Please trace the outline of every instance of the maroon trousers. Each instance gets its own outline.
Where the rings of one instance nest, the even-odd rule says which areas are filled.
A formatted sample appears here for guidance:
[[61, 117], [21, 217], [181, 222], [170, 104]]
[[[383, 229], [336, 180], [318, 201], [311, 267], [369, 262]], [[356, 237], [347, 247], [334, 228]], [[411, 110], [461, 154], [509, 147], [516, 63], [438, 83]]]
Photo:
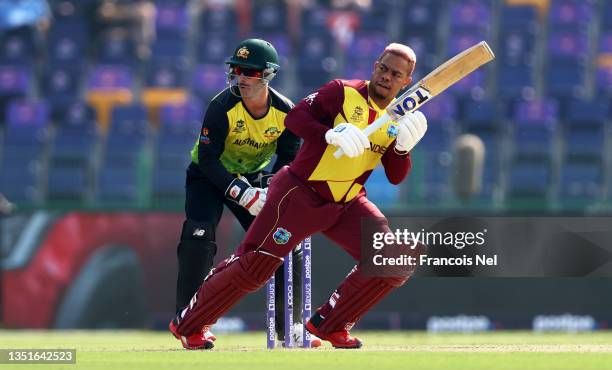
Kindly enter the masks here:
[[[232, 257], [218, 265], [206, 279], [188, 306], [179, 317], [178, 332], [183, 335], [189, 335], [212, 325], [245, 295], [258, 289], [270, 278], [285, 256], [303, 239], [317, 232], [321, 232], [339, 245], [358, 262], [361, 256], [361, 218], [374, 217], [385, 220], [379, 209], [364, 196], [360, 195], [346, 204], [339, 204], [326, 201], [297, 178], [285, 167], [274, 176], [269, 188], [265, 205], [249, 229], [242, 243]], [[333, 332], [350, 329], [361, 316], [393, 290], [403, 284], [413, 272], [414, 268], [405, 269], [391, 277], [366, 276], [358, 264], [326, 302], [317, 311], [323, 320], [318, 327], [321, 332]], [[390, 232], [387, 222], [379, 222], [377, 231]], [[419, 248], [414, 254], [423, 252]]]

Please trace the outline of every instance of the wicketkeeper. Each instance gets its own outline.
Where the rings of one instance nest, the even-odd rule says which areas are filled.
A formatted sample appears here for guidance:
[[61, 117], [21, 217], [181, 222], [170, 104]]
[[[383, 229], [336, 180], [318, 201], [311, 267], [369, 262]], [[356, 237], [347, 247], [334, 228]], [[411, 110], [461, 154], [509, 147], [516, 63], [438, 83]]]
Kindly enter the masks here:
[[[272, 174], [262, 172], [276, 152], [277, 158], [272, 170], [273, 174], [294, 159], [300, 144], [300, 139], [285, 128], [284, 119], [294, 103], [268, 85], [280, 69], [277, 52], [269, 42], [258, 39], [247, 39], [238, 44], [233, 55], [225, 62], [229, 65], [228, 86], [211, 100], [205, 115], [201, 131], [191, 152], [192, 162], [187, 169], [185, 210], [186, 216], [177, 250], [178, 260], [178, 274], [176, 294], [176, 308], [178, 312], [186, 306], [210, 270], [217, 250], [215, 232], [221, 218], [224, 205], [233, 213], [246, 231], [264, 205], [268, 184]], [[205, 330], [190, 334], [183, 343], [186, 348], [212, 348], [216, 336]], [[284, 322], [283, 305], [281, 301], [277, 306], [278, 337], [284, 336]], [[295, 273], [301, 275], [301, 251], [295, 251]], [[277, 289], [279, 297], [283, 289], [282, 269], [279, 269]], [[301, 284], [295, 284], [296, 299], [301, 299]]]
[[[333, 80], [301, 101], [286, 117], [285, 126], [304, 140], [295, 160], [276, 174], [270, 184], [265, 205], [247, 233], [235, 255], [219, 264], [206, 279], [188, 306], [170, 324], [170, 330], [178, 336], [188, 336], [210, 327], [243, 297], [263, 286], [296, 244], [307, 236], [320, 232], [340, 245], [350, 256], [359, 262], [361, 255], [361, 218], [376, 217], [382, 219], [376, 232], [391, 232], [381, 211], [367, 198], [364, 184], [375, 167], [381, 162], [390, 183], [399, 184], [407, 175], [411, 166], [410, 152], [427, 131], [426, 117], [420, 111], [406, 115], [396, 122], [390, 122], [367, 138], [361, 131], [384, 112], [385, 108], [401, 90], [411, 82], [416, 60], [414, 52], [407, 45], [389, 44], [375, 63], [370, 81], [358, 80]], [[402, 267], [391, 277], [365, 275], [361, 264], [357, 264], [326, 302], [319, 307], [306, 326], [311, 333], [339, 348], [360, 348], [362, 341], [350, 335], [349, 330], [367, 311], [395, 289], [404, 284], [414, 271], [414, 267]], [[346, 155], [337, 159], [332, 155], [340, 147]], [[412, 251], [416, 254], [422, 253], [420, 247]]]

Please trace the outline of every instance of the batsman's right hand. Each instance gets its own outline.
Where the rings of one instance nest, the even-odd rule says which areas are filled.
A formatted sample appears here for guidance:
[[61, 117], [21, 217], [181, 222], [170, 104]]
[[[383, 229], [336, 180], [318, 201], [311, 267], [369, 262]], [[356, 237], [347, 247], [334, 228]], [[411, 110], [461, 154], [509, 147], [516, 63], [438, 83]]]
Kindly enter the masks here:
[[353, 158], [362, 155], [366, 149], [370, 147], [370, 142], [366, 135], [356, 126], [350, 123], [342, 123], [327, 131], [325, 135], [326, 142], [341, 149], [348, 157]]
[[419, 111], [415, 111], [400, 118], [397, 122], [399, 126], [398, 134], [396, 140], [395, 149], [401, 152], [410, 152], [422, 138], [427, 130], [427, 120], [423, 113]]
[[251, 215], [256, 216], [260, 212], [264, 205], [267, 195], [267, 188], [265, 189], [251, 186], [248, 181], [244, 176], [240, 176], [232, 181], [225, 192], [225, 196], [229, 199], [237, 203], [249, 211]]

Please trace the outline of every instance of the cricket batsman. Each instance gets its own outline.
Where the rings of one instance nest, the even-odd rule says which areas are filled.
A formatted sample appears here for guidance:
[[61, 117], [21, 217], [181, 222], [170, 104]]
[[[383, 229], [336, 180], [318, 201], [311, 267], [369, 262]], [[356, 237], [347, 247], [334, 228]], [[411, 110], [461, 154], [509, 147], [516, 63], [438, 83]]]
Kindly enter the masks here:
[[[272, 175], [263, 171], [276, 153], [277, 157], [272, 170], [273, 174], [294, 159], [300, 144], [300, 139], [285, 128], [284, 119], [294, 103], [268, 85], [280, 69], [277, 52], [271, 43], [260, 39], [247, 39], [238, 44], [233, 55], [225, 62], [229, 65], [228, 86], [211, 100], [205, 115], [201, 131], [191, 152], [192, 161], [187, 170], [185, 211], [186, 216], [177, 250], [178, 262], [178, 275], [176, 293], [176, 308], [179, 313], [187, 304], [211, 269], [217, 250], [215, 232], [225, 205], [235, 216], [246, 231], [265, 203], [268, 182]], [[185, 348], [213, 348], [216, 337], [208, 330], [190, 335], [184, 343]], [[284, 335], [283, 300], [276, 304], [279, 337]], [[301, 274], [301, 250], [294, 251], [296, 261], [294, 274]], [[279, 269], [277, 295], [281, 297], [283, 270]], [[301, 285], [296, 284], [296, 299], [301, 299]]]
[[[170, 322], [169, 329], [178, 338], [183, 338], [208, 329], [244, 296], [261, 288], [282, 263], [284, 257], [305, 237], [320, 232], [339, 245], [358, 262], [361, 256], [361, 218], [374, 217], [384, 220], [378, 226], [380, 232], [390, 232], [387, 220], [378, 208], [367, 198], [364, 184], [380, 161], [391, 184], [399, 184], [407, 175], [411, 167], [410, 152], [425, 134], [427, 127], [426, 117], [420, 112], [408, 113], [396, 122], [389, 122], [368, 137], [361, 131], [384, 112], [385, 108], [401, 90], [410, 84], [416, 61], [415, 53], [406, 45], [393, 43], [386, 47], [375, 63], [370, 81], [358, 80], [333, 80], [302, 100], [286, 117], [284, 126], [304, 140], [295, 160], [275, 175], [268, 189], [266, 202], [234, 255], [219, 264], [205, 280], [191, 300], [190, 304]], [[305, 326], [308, 331], [338, 348], [360, 348], [363, 342], [348, 332], [364, 314], [392, 291], [403, 285], [415, 268], [405, 267], [391, 277], [373, 276], [365, 273], [362, 264], [358, 263], [326, 302], [318, 308]], [[333, 154], [340, 147], [346, 155], [336, 159]]]

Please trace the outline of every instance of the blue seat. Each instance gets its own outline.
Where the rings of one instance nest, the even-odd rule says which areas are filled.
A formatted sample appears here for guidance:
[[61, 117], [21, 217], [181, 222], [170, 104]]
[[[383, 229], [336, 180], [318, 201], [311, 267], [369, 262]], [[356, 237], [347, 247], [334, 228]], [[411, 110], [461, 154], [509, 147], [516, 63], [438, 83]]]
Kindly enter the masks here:
[[174, 169], [178, 168], [183, 169], [187, 167], [191, 160], [190, 152], [197, 138], [200, 129], [200, 125], [186, 125], [176, 125], [172, 127], [166, 127], [160, 130], [157, 136], [156, 151], [156, 158], [155, 162], [157, 167], [162, 168]]
[[84, 201], [88, 190], [87, 167], [83, 166], [65, 166], [61, 164], [54, 164], [53, 161], [48, 170], [47, 193], [47, 200], [77, 201]]
[[481, 0], [468, 2], [462, 1], [456, 1], [451, 3], [449, 11], [450, 18], [451, 32], [459, 30], [468, 30], [476, 32], [482, 35], [488, 35], [492, 21], [492, 15], [491, 2]]
[[535, 90], [535, 84], [533, 70], [531, 66], [524, 64], [520, 64], [518, 65], [500, 65], [498, 71], [498, 85], [503, 87], [498, 90], [498, 94], [502, 97], [507, 98], [520, 98], [526, 95], [532, 95]]
[[160, 88], [178, 88], [186, 86], [186, 67], [180, 63], [165, 61], [152, 61], [146, 68], [145, 84], [147, 87]]
[[536, 40], [537, 42], [536, 33], [521, 29], [514, 30], [501, 28], [500, 31], [500, 40], [496, 52], [496, 57], [500, 60], [501, 64], [512, 65], [531, 65], [534, 63], [536, 56]]
[[36, 204], [40, 199], [41, 194], [38, 181], [39, 171], [40, 167], [36, 161], [27, 160], [20, 156], [15, 158], [3, 157], [0, 166], [0, 192], [4, 195], [11, 201], [20, 204]]
[[228, 39], [227, 35], [213, 33], [215, 34], [209, 34], [200, 38], [196, 53], [198, 61], [204, 64], [222, 64], [233, 52], [233, 48], [235, 43], [235, 39]]
[[56, 25], [51, 29], [50, 34], [46, 43], [48, 57], [52, 63], [73, 63], [84, 64], [87, 54], [87, 48], [88, 38], [83, 26], [79, 23], [67, 22], [65, 26], [61, 27]]
[[139, 155], [150, 138], [151, 132], [145, 108], [141, 105], [134, 105], [130, 106], [120, 106], [115, 108], [112, 113], [111, 124], [106, 139], [106, 155], [113, 157], [130, 157]]
[[510, 6], [504, 5], [501, 9], [500, 19], [501, 21], [501, 29], [508, 30], [520, 30], [533, 32], [537, 28], [538, 22], [538, 17], [537, 10], [535, 7], [527, 5], [523, 6]]
[[495, 126], [495, 124], [499, 117], [498, 107], [496, 102], [492, 100], [482, 99], [468, 99], [463, 101], [461, 107], [463, 111], [461, 119], [464, 123], [464, 127], [480, 126], [491, 127]]
[[0, 98], [23, 96], [27, 94], [33, 79], [31, 70], [20, 66], [0, 66]]
[[109, 203], [118, 203], [128, 205], [134, 205], [138, 199], [138, 175], [137, 166], [133, 165], [123, 166], [106, 162], [102, 167], [98, 174], [98, 180], [96, 200], [102, 204]]
[[483, 96], [485, 91], [487, 75], [487, 69], [479, 69], [466, 76], [448, 89], [449, 92], [459, 97], [479, 96]]
[[175, 167], [173, 168], [156, 168], [153, 173], [152, 194], [155, 201], [159, 203], [162, 202], [174, 202], [181, 205], [185, 195], [185, 172], [184, 168]]
[[612, 4], [610, 3], [605, 3], [604, 6], [602, 13], [601, 11], [602, 17], [602, 26], [601, 24], [602, 30], [611, 31], [612, 31]]
[[0, 64], [13, 65], [30, 65], [35, 62], [37, 50], [32, 29], [28, 28], [18, 28], [15, 30], [5, 30], [0, 33]]
[[285, 2], [258, 1], [256, 0], [253, 5], [253, 32], [274, 32], [278, 30], [286, 30], [288, 26], [288, 20], [286, 4]]
[[227, 69], [223, 66], [215, 64], [203, 64], [195, 67], [192, 73], [191, 84], [191, 90], [196, 96], [206, 101], [215, 95], [227, 86], [227, 74], [226, 76]]
[[238, 37], [238, 27], [239, 21], [237, 12], [232, 7], [220, 5], [222, 6], [208, 6], [203, 12], [200, 18], [201, 30], [204, 35], [220, 34], [224, 35], [229, 40], [236, 40]]
[[452, 142], [456, 133], [456, 123], [458, 115], [456, 102], [452, 95], [440, 95], [433, 101], [423, 106], [421, 110], [428, 119], [428, 128], [427, 133], [421, 141], [420, 147], [427, 152], [432, 152], [437, 155], [443, 152], [448, 152], [451, 150]]
[[419, 74], [420, 77], [431, 71], [435, 68], [438, 61], [437, 54], [437, 39], [435, 34], [424, 34], [415, 30], [416, 31], [404, 35], [404, 43], [412, 48], [417, 56], [417, 63], [416, 68], [418, 72], [424, 72]]
[[134, 81], [134, 77], [129, 66], [118, 65], [98, 65], [92, 66], [88, 77], [87, 86], [88, 89], [128, 89], [132, 88]]
[[550, 166], [548, 162], [544, 161], [541, 162], [531, 161], [529, 162], [516, 162], [512, 164], [510, 168], [508, 194], [511, 198], [531, 197], [542, 198], [546, 197], [550, 190], [551, 182]]
[[312, 5], [303, 9], [300, 15], [301, 19], [302, 29], [302, 33], [309, 32], [317, 32], [328, 33], [327, 26], [328, 28], [328, 17], [330, 13], [329, 7], [326, 7], [319, 4], [313, 3]]
[[603, 189], [603, 174], [602, 167], [600, 162], [569, 162], [564, 165], [562, 169], [560, 185], [560, 194], [562, 199], [587, 199], [595, 201], [601, 198]]
[[332, 73], [336, 71], [337, 65], [336, 59], [332, 57], [334, 46], [333, 36], [326, 32], [311, 33], [310, 31], [302, 36], [303, 41], [301, 50], [296, 50], [299, 54], [296, 68], [296, 72], [299, 84], [304, 90], [312, 90], [317, 89], [324, 84], [330, 81]]
[[136, 45], [133, 39], [129, 35], [121, 33], [109, 32], [102, 37], [98, 42], [97, 55], [98, 53], [97, 62], [101, 64], [114, 64], [125, 65], [134, 67], [137, 62]]
[[564, 126], [564, 144], [566, 151], [566, 155], [570, 158], [601, 158], [602, 154], [605, 150], [606, 125], [610, 104], [607, 99], [585, 100], [575, 99], [570, 102]]
[[186, 4], [182, 4], [176, 2], [172, 3], [164, 2], [157, 5], [156, 14], [156, 35], [158, 39], [174, 39], [187, 37], [186, 36], [188, 32], [189, 16]]
[[[89, 165], [97, 146], [101, 138], [97, 125], [92, 117], [86, 117], [87, 108], [92, 109], [84, 104], [75, 103], [67, 109], [73, 112], [72, 114], [67, 114], [65, 119], [60, 121], [56, 129], [51, 161], [60, 161]], [[79, 110], [84, 108], [84, 111]]]
[[568, 109], [567, 119], [570, 123], [583, 126], [593, 124], [599, 127], [606, 119], [610, 118], [609, 113], [612, 106], [609, 99], [603, 98], [599, 99], [588, 100], [580, 99], [575, 99], [570, 102]]
[[354, 59], [369, 60], [370, 62], [377, 57], [389, 42], [389, 36], [384, 32], [374, 32], [356, 31], [348, 49], [349, 51], [349, 58]]
[[61, 115], [64, 110], [73, 102], [78, 98], [81, 82], [81, 77], [82, 69], [78, 66], [70, 66], [50, 66], [46, 68], [42, 80], [42, 90], [52, 107], [52, 116], [56, 118]]
[[367, 32], [376, 32], [381, 30], [381, 24], [384, 25], [390, 22], [391, 15], [395, 8], [384, 1], [373, 1], [371, 6], [367, 8], [358, 8], [359, 26], [359, 30]]
[[547, 82], [546, 84], [549, 95], [560, 97], [567, 97], [582, 96], [586, 92], [585, 83], [587, 71], [586, 65], [578, 61], [559, 61], [551, 60], [546, 70]]
[[154, 55], [156, 59], [175, 59], [181, 57], [185, 57], [187, 54], [187, 46], [188, 48], [187, 40], [183, 39], [175, 39], [171, 40], [158, 40], [152, 44], [152, 55]]
[[521, 102], [516, 104], [514, 115], [514, 127], [513, 136], [515, 153], [515, 157], [526, 158], [550, 158], [553, 148], [555, 132], [557, 128], [558, 118], [558, 103], [553, 100], [549, 99], [547, 100], [538, 100]]
[[4, 158], [12, 157], [14, 161], [22, 158], [26, 161], [35, 160], [39, 160], [44, 150], [49, 138], [49, 108], [47, 103], [43, 101], [13, 101], [8, 108], [6, 118], [6, 126], [4, 134]]
[[331, 56], [334, 48], [334, 41], [333, 37], [329, 31], [325, 29], [318, 29], [314, 30], [304, 30], [300, 39], [300, 47], [297, 51], [299, 56], [299, 60], [305, 63], [312, 63], [316, 62], [319, 63], [323, 59]]
[[556, 30], [550, 32], [548, 40], [548, 54], [550, 58], [561, 59], [572, 61], [576, 60], [587, 61], [591, 46], [591, 38], [588, 32], [582, 27], [576, 26], [575, 28]]
[[452, 190], [451, 181], [451, 175], [452, 161], [451, 148], [449, 145], [446, 150], [436, 151], [425, 151], [422, 157], [424, 170], [423, 196], [425, 201], [430, 202], [439, 202], [450, 198]]
[[562, 27], [568, 25], [576, 25], [585, 26], [591, 23], [595, 9], [595, 4], [591, 1], [561, 0], [556, 0], [551, 3], [549, 14], [549, 23], [552, 28]]
[[598, 92], [604, 94], [608, 94], [612, 93], [612, 66], [606, 65], [601, 65], [596, 68], [596, 77], [595, 75], [596, 82], [595, 82]]
[[400, 2], [400, 9], [397, 11], [402, 14], [403, 24], [402, 34], [406, 34], [411, 29], [421, 29], [423, 32], [435, 34], [438, 23], [439, 24], [441, 16], [444, 12], [447, 1], [429, 0], [415, 0], [408, 2]]

